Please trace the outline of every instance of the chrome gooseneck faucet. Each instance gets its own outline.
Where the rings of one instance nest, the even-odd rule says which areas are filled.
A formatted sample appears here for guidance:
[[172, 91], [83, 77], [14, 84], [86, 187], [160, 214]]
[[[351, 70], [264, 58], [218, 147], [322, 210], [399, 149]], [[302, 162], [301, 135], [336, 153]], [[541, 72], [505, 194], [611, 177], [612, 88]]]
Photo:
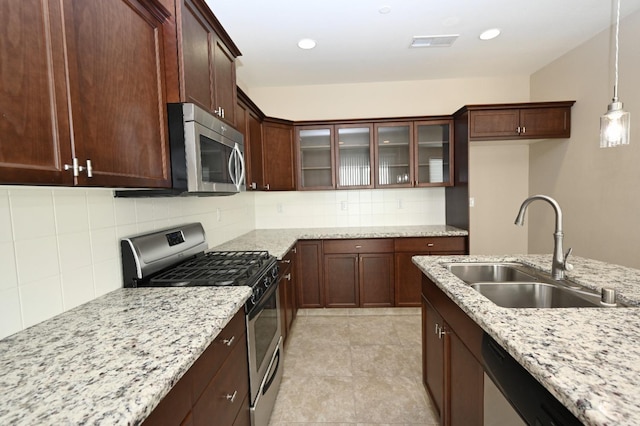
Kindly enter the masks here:
[[543, 195], [535, 195], [526, 199], [522, 204], [514, 224], [521, 226], [524, 224], [524, 219], [526, 210], [529, 204], [536, 200], [542, 200], [547, 202], [554, 208], [556, 218], [554, 237], [554, 248], [552, 264], [552, 279], [559, 280], [565, 279], [565, 271], [569, 271], [574, 268], [566, 261], [571, 253], [572, 249], [570, 248], [565, 255], [563, 251], [562, 211], [559, 205], [553, 198]]

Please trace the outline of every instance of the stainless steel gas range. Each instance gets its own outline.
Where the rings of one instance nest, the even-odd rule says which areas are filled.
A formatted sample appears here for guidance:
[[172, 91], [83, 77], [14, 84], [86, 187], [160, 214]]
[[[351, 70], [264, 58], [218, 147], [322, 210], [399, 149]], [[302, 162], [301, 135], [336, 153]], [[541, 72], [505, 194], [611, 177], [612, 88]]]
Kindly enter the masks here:
[[267, 426], [282, 377], [282, 349], [281, 324], [277, 286], [278, 282], [278, 267], [275, 257], [264, 251], [244, 251], [206, 252], [208, 246], [204, 229], [199, 222], [184, 225], [122, 239], [121, 246], [124, 287], [152, 287], [231, 286], [240, 285], [249, 286], [254, 290], [252, 295], [245, 305], [249, 362], [251, 417], [253, 426]]

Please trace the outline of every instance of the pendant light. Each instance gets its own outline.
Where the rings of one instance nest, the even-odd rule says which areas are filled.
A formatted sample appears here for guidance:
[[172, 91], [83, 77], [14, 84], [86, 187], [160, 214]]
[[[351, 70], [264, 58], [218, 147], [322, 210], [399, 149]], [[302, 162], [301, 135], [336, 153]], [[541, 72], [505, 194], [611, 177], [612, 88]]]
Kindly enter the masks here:
[[608, 106], [606, 115], [601, 116], [600, 123], [600, 148], [614, 147], [620, 145], [628, 145], [630, 141], [630, 113], [623, 110], [623, 105], [618, 98], [619, 36], [620, 6], [620, 0], [617, 0], [617, 6], [615, 36], [615, 72], [614, 93], [612, 101]]

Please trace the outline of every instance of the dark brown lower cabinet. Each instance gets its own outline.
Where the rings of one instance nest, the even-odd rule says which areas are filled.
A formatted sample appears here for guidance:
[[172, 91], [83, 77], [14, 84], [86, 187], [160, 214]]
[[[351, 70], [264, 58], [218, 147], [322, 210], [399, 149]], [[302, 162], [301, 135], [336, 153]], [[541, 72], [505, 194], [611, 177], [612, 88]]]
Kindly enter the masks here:
[[323, 263], [322, 240], [300, 240], [297, 244], [297, 257], [296, 261], [297, 269], [296, 285], [297, 301], [297, 307], [302, 308], [319, 308], [324, 307], [323, 272]]
[[325, 279], [324, 283], [325, 297], [325, 307], [359, 307], [358, 276], [358, 254], [330, 254], [324, 256], [324, 275]]
[[296, 267], [297, 247], [293, 247], [282, 259], [279, 263], [279, 269], [278, 288], [280, 300], [281, 324], [281, 329], [283, 341], [286, 344], [297, 313], [296, 290]]
[[219, 334], [200, 357], [156, 407], [144, 422], [144, 426], [153, 425], [191, 425], [195, 426], [217, 424], [223, 425], [250, 426], [248, 364], [244, 309], [241, 309]]
[[467, 247], [467, 237], [461, 236], [459, 237], [416, 237], [398, 238], [394, 239], [395, 247], [395, 306], [402, 307], [420, 307], [421, 284], [423, 274], [412, 262], [412, 256], [447, 255], [468, 254]]
[[394, 306], [393, 293], [394, 274], [393, 255], [393, 239], [345, 239], [343, 240], [327, 240], [323, 242], [324, 262], [324, 283], [325, 307], [369, 307]]
[[483, 422], [483, 390], [484, 372], [481, 353], [482, 329], [472, 320], [429, 279], [424, 276], [422, 286], [422, 326], [423, 382], [438, 412], [441, 426], [481, 426]]

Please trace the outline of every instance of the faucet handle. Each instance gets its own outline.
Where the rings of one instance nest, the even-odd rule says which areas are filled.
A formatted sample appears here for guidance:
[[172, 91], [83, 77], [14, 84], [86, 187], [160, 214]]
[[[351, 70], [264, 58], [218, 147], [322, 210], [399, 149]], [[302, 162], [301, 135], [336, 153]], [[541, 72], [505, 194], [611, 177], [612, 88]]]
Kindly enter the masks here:
[[567, 252], [564, 257], [563, 266], [564, 270], [567, 271], [572, 271], [574, 268], [572, 264], [568, 263], [568, 258], [571, 254], [572, 252], [572, 248], [569, 248]]

